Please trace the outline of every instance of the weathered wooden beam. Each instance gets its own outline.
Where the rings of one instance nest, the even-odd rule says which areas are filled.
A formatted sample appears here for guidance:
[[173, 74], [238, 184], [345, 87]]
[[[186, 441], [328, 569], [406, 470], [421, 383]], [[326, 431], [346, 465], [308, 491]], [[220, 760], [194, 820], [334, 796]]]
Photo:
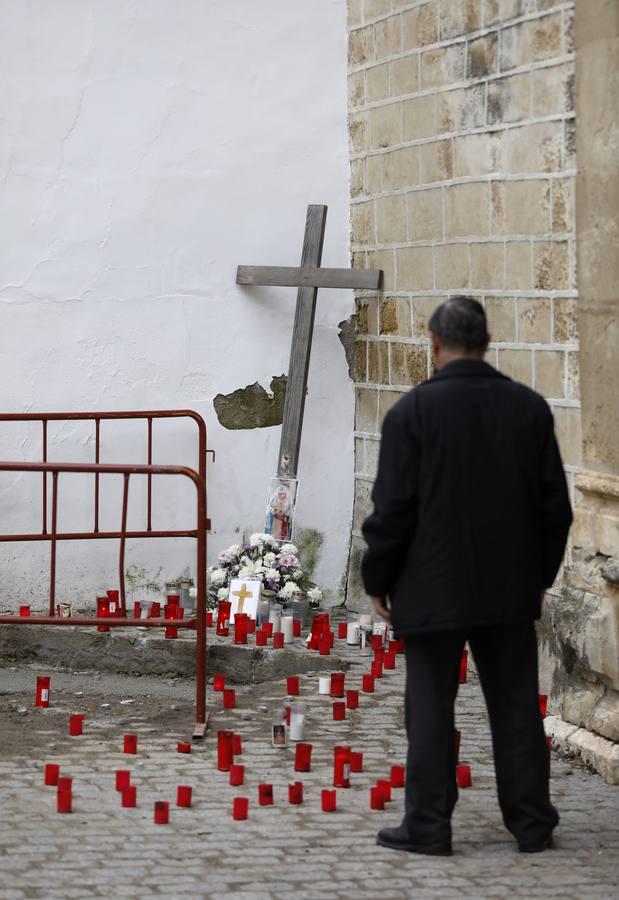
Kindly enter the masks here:
[[[298, 291], [283, 419], [277, 475], [295, 477], [297, 473], [311, 350], [317, 293], [317, 286], [301, 286]], [[327, 205], [308, 205], [301, 263], [302, 268], [314, 268], [320, 266], [322, 253], [327, 211]]]
[[364, 290], [377, 290], [381, 287], [382, 270], [366, 270], [331, 268], [321, 268], [312, 266], [300, 267], [253, 266], [238, 266], [237, 271], [236, 283], [243, 285], [281, 286], [294, 287], [341, 288]]

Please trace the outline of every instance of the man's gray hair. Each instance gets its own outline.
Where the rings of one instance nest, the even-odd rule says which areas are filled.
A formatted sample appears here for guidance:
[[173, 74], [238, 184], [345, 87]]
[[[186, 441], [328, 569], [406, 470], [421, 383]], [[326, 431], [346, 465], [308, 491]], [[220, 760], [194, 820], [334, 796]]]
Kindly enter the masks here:
[[485, 351], [488, 341], [487, 321], [485, 312], [481, 304], [472, 297], [460, 295], [448, 299], [435, 310], [428, 323], [429, 330], [449, 349], [464, 349], [468, 351]]

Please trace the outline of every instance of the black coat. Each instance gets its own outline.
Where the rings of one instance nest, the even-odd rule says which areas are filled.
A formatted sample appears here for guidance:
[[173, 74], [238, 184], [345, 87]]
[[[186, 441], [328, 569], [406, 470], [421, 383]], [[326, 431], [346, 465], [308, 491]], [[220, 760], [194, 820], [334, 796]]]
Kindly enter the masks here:
[[367, 594], [389, 598], [396, 635], [536, 619], [541, 615], [541, 592], [553, 583], [561, 563], [572, 518], [565, 476], [549, 408], [542, 396], [508, 378], [481, 360], [459, 359], [448, 363], [433, 377], [404, 395], [388, 414], [384, 422], [377, 478], [372, 495], [375, 509], [362, 526], [368, 546], [361, 567]]

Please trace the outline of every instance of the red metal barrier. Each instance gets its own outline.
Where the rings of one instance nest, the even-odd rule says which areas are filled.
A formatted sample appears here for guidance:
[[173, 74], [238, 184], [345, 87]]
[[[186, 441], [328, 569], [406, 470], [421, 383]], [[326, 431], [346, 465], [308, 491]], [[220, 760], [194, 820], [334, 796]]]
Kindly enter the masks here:
[[[43, 519], [41, 532], [24, 534], [0, 534], [0, 542], [50, 541], [50, 588], [48, 616], [20, 616], [0, 615], [0, 624], [15, 625], [42, 624], [72, 626], [90, 626], [102, 624], [112, 627], [176, 627], [196, 629], [196, 723], [193, 736], [196, 741], [204, 737], [207, 723], [206, 702], [206, 542], [210, 523], [207, 516], [206, 466], [206, 435], [206, 426], [201, 416], [189, 409], [139, 412], [0, 414], [0, 422], [40, 421], [43, 429], [42, 462], [13, 461], [0, 463], [0, 471], [41, 472], [43, 481]], [[126, 612], [124, 560], [126, 538], [173, 538], [184, 537], [197, 539], [196, 578], [197, 596], [196, 617], [192, 619], [142, 619], [128, 618]], [[56, 563], [56, 543], [61, 540], [96, 540], [119, 538], [119, 574], [122, 617], [60, 617], [56, 615], [55, 601]], [[196, 528], [181, 530], [152, 530], [152, 475], [175, 475], [189, 478], [195, 484], [197, 497]], [[163, 418], [192, 418], [198, 426], [199, 454], [198, 471], [182, 466], [161, 466], [152, 464], [152, 434], [153, 420]], [[57, 532], [58, 480], [61, 473], [90, 473], [95, 475], [95, 503], [93, 532]], [[100, 439], [101, 423], [105, 420], [147, 420], [147, 465], [100, 464]], [[88, 464], [47, 461], [48, 421], [95, 421], [95, 463]], [[120, 529], [112, 531], [99, 531], [99, 476], [105, 474], [123, 474], [123, 497]], [[127, 530], [129, 479], [133, 475], [147, 475], [147, 529], [142, 531]], [[51, 529], [48, 529], [47, 475], [52, 477]]]

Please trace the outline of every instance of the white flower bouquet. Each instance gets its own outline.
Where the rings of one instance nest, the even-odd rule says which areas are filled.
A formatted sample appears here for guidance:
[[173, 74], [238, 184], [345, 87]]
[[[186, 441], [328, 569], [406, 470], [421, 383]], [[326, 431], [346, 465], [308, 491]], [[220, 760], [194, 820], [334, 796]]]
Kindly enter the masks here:
[[306, 594], [310, 607], [314, 608], [318, 607], [323, 596], [321, 590], [304, 574], [299, 561], [297, 547], [290, 543], [281, 545], [268, 534], [255, 533], [250, 536], [249, 542], [243, 545], [233, 545], [218, 555], [218, 565], [208, 568], [208, 606], [215, 609], [218, 600], [228, 599], [230, 583], [235, 578], [257, 580], [262, 582], [263, 588], [274, 593], [284, 606], [295, 594]]

